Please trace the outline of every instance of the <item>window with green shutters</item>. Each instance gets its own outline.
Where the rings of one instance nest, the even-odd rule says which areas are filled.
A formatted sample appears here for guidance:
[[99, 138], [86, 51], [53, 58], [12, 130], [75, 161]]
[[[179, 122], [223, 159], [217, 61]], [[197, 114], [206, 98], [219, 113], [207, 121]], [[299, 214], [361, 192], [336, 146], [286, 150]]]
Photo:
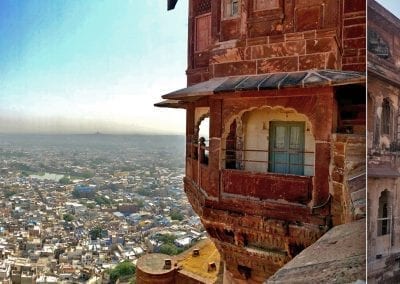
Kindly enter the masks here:
[[274, 121], [270, 123], [269, 162], [268, 172], [301, 175], [304, 175], [304, 152], [305, 130], [304, 122], [288, 122]]

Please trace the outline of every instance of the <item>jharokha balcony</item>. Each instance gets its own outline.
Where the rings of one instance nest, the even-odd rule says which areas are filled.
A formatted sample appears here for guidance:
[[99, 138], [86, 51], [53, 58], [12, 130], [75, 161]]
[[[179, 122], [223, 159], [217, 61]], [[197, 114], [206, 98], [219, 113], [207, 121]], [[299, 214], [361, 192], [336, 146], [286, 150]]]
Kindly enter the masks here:
[[[213, 208], [219, 208], [236, 212], [235, 207], [239, 206], [242, 213], [254, 214], [276, 218], [309, 222], [312, 218], [314, 223], [318, 218], [313, 217], [313, 210], [325, 208], [325, 215], [329, 210], [330, 195], [326, 201], [316, 206], [311, 205], [314, 187], [314, 161], [315, 153], [311, 151], [299, 151], [293, 150], [289, 153], [277, 150], [271, 151], [263, 149], [233, 149], [233, 140], [226, 140], [226, 147], [222, 147], [218, 152], [222, 153], [219, 158], [220, 169], [217, 173], [217, 185], [211, 176], [215, 175], [215, 171], [209, 167], [210, 153], [210, 141], [200, 138], [198, 143], [187, 143], [187, 149], [185, 187], [190, 196], [197, 196], [191, 201], [199, 204], [197, 209], [202, 211], [201, 207], [208, 205]], [[281, 157], [287, 153], [287, 162]], [[324, 221], [320, 219], [317, 223], [323, 225]]]
[[[312, 182], [313, 176], [308, 175], [313, 172], [314, 164], [313, 165], [314, 152], [294, 151], [290, 153], [291, 159], [299, 159], [294, 163], [286, 163], [282, 161], [273, 162], [268, 160], [269, 155], [269, 151], [260, 149], [244, 150], [222, 149], [227, 154], [221, 161], [225, 167], [220, 171], [221, 177], [221, 195], [227, 197], [244, 197], [257, 200], [283, 201], [305, 205], [311, 201], [313, 187]], [[208, 165], [209, 151], [208, 141], [204, 141], [203, 144], [188, 144], [188, 148], [192, 155], [187, 157], [186, 172], [186, 177], [190, 179], [199, 186], [199, 188], [205, 192], [213, 191], [209, 183], [209, 169]], [[275, 151], [274, 154], [283, 155], [287, 152], [281, 151]], [[276, 172], [268, 171], [273, 167]], [[309, 163], [301, 163], [301, 159]]]

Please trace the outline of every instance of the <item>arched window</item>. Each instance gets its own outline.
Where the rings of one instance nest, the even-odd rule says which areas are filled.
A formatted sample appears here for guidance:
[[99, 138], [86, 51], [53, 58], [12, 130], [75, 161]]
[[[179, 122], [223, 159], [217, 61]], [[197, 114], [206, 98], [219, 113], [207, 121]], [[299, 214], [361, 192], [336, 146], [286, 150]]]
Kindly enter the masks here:
[[311, 125], [305, 116], [290, 109], [272, 108], [263, 108], [253, 109], [244, 112], [235, 120], [226, 125], [225, 148], [225, 169], [237, 169], [254, 172], [269, 172], [273, 173], [312, 176], [314, 175], [315, 156], [315, 140], [311, 130]]
[[390, 134], [390, 130], [391, 112], [390, 104], [389, 100], [385, 98], [383, 101], [382, 105], [381, 124], [381, 128], [382, 134], [386, 134], [388, 135]]
[[390, 224], [391, 218], [391, 205], [389, 202], [389, 192], [386, 190], [382, 192], [380, 197], [379, 198], [378, 219], [378, 236], [386, 235], [390, 233], [391, 227], [390, 229], [391, 223]]

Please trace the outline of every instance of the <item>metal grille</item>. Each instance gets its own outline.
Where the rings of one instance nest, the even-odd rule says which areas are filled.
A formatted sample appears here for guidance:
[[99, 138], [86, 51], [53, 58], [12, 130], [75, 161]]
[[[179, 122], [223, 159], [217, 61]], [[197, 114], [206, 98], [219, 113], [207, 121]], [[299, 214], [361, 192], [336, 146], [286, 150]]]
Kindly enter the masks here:
[[195, 7], [195, 11], [196, 15], [199, 15], [204, 14], [210, 12], [211, 12], [211, 0], [197, 0], [196, 3]]

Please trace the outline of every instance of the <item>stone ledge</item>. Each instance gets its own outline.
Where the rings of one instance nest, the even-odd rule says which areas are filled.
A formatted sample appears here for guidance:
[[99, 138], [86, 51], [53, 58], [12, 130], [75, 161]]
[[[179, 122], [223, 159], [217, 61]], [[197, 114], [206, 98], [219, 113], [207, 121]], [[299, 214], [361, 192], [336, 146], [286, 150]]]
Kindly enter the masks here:
[[315, 243], [302, 252], [291, 261], [279, 270], [269, 279], [265, 283], [269, 284], [288, 283], [353, 283], [359, 280], [365, 281], [366, 277], [365, 236], [365, 228], [366, 220], [363, 219], [358, 221], [338, 226], [333, 228], [323, 236]]

